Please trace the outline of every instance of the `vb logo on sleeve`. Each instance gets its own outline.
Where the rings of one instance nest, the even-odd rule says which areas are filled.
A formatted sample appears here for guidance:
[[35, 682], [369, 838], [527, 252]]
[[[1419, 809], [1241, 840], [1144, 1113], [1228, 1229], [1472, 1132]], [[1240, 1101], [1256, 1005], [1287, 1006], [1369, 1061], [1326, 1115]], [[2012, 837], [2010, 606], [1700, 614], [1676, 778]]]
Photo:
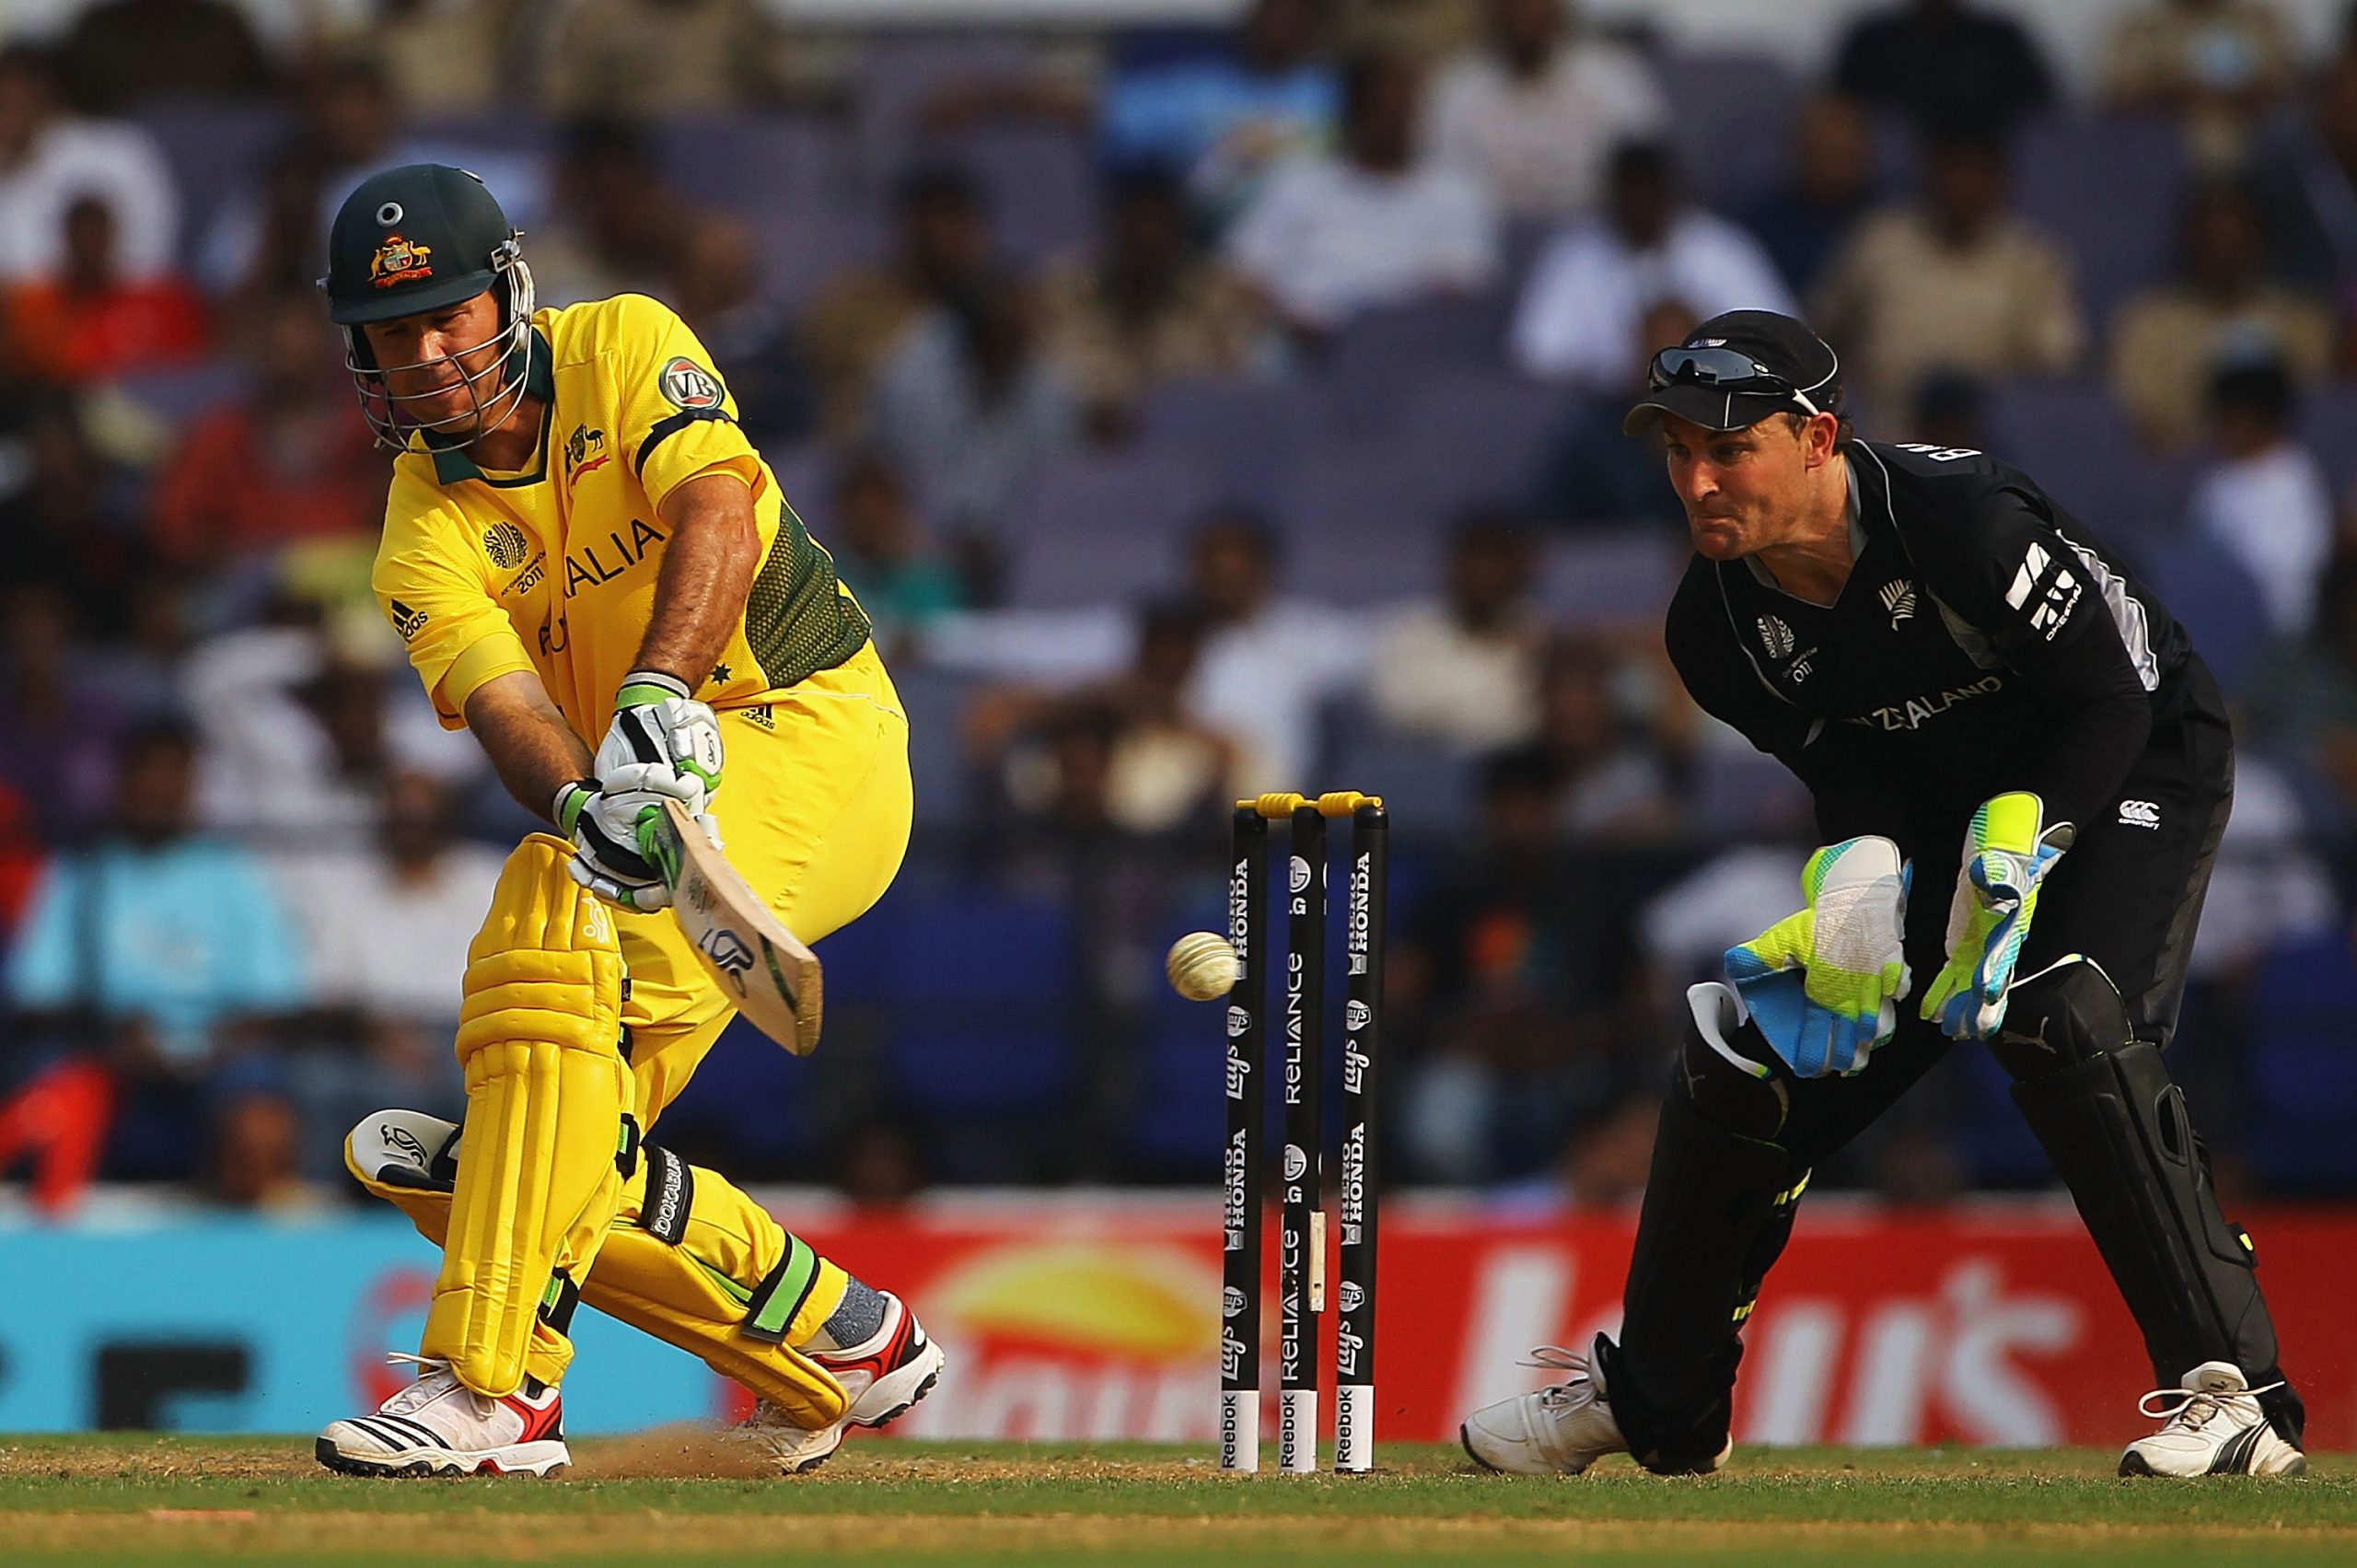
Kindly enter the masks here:
[[723, 401], [723, 391], [717, 377], [686, 355], [672, 357], [661, 369], [658, 386], [666, 401], [683, 412], [719, 408]]

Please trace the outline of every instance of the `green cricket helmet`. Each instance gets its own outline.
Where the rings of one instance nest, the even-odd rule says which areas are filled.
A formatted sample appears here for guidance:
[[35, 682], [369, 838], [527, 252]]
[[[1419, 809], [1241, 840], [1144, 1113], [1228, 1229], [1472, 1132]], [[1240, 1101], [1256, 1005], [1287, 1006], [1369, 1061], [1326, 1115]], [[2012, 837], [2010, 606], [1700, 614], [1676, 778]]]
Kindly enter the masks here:
[[[329, 238], [329, 272], [319, 285], [328, 297], [331, 319], [345, 331], [347, 368], [354, 377], [365, 416], [380, 441], [400, 449], [415, 432], [447, 436], [442, 445], [468, 445], [505, 424], [520, 403], [527, 379], [534, 293], [530, 273], [521, 256], [520, 237], [478, 175], [459, 168], [426, 164], [398, 167], [368, 177], [345, 199], [333, 219]], [[491, 364], [470, 372], [454, 354], [408, 365], [379, 366], [366, 340], [366, 325], [449, 308], [486, 293], [497, 293], [501, 306], [500, 351]], [[469, 392], [472, 407], [437, 420], [419, 416], [411, 406], [444, 395], [447, 384], [425, 392], [396, 394], [387, 382], [388, 372], [435, 371], [448, 368]], [[447, 432], [472, 424], [463, 439]]]

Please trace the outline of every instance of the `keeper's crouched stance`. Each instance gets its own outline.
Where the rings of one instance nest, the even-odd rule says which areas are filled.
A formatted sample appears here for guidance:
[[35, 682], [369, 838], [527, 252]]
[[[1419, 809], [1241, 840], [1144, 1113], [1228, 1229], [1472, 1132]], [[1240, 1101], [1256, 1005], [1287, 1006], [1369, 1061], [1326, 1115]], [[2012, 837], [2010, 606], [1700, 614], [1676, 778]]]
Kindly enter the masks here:
[[1473, 1458], [1499, 1470], [1576, 1473], [1613, 1451], [1662, 1473], [1709, 1472], [1726, 1458], [1741, 1330], [1790, 1232], [1813, 1166], [1855, 1136], [1958, 1041], [1983, 1044], [2014, 1079], [2014, 1099], [2061, 1177], [2144, 1339], [2159, 1388], [2142, 1408], [2165, 1424], [2122, 1454], [2123, 1475], [2297, 1474], [2305, 1411], [2283, 1374], [2249, 1238], [2222, 1214], [2184, 1099], [2162, 1062], [2234, 780], [2228, 722], [2213, 681], [2165, 607], [2026, 476], [1973, 451], [1859, 442], [1838, 413], [1839, 361], [1801, 322], [1765, 312], [1736, 311], [1660, 354], [1630, 431], [1659, 425], [1698, 552], [1668, 614], [1667, 649], [1695, 701], [1790, 767], [1810, 788], [1825, 845], [1806, 862], [1801, 912], [1726, 953], [1728, 980], [1689, 993], [1693, 1024], [1666, 1099], [1626, 1289], [1620, 1342], [1600, 1336], [1587, 1355], [1542, 1352], [1570, 1380], [1471, 1413], [1462, 1437]]
[[675, 798], [727, 845], [731, 861], [796, 934], [814, 942], [858, 917], [888, 888], [906, 846], [911, 813], [906, 722], [860, 610], [735, 424], [733, 405], [692, 333], [655, 301], [632, 296], [536, 314], [517, 238], [482, 182], [458, 169], [413, 165], [365, 181], [334, 220], [327, 289], [371, 424], [400, 448], [375, 587], [445, 723], [474, 731], [508, 788], [565, 835], [531, 834], [509, 857], [468, 959], [457, 1045], [469, 1096], [463, 1126], [400, 1109], [367, 1117], [347, 1138], [349, 1168], [444, 1249], [412, 1383], [374, 1412], [331, 1423], [317, 1442], [322, 1463], [358, 1475], [549, 1471], [568, 1462], [559, 1398], [581, 1301], [702, 1358], [758, 1396], [743, 1437], [788, 1473], [824, 1460], [853, 1425], [880, 1426], [924, 1397], [943, 1363], [906, 1305], [819, 1257], [718, 1173], [690, 1166], [652, 1139], [656, 1121], [734, 1014], [674, 921], [637, 828]]

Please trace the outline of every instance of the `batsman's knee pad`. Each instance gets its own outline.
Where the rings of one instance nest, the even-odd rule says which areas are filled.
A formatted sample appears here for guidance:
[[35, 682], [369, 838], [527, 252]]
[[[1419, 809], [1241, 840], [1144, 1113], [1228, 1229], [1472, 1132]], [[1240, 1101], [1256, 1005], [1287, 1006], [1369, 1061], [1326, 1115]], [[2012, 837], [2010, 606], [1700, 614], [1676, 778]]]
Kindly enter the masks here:
[[2276, 1335], [2254, 1274], [2255, 1254], [2246, 1232], [2223, 1217], [2211, 1184], [2208, 1161], [2184, 1102], [2154, 1042], [2134, 1038], [2126, 1010], [2107, 977], [2093, 963], [2073, 960], [2033, 977], [2010, 999], [2001, 1037], [2016, 1104], [2071, 1191], [2087, 1228], [2144, 1335], [2158, 1383], [2170, 1387], [2203, 1360], [2230, 1360], [2256, 1380], [2273, 1376], [2277, 1360]]
[[1693, 1026], [1683, 1042], [1674, 1093], [1687, 1101], [1698, 1114], [1739, 1137], [1766, 1142], [1779, 1138], [1790, 1111], [1790, 1093], [1782, 1075], [1771, 1065], [1775, 1053], [1751, 1023], [1742, 1020], [1735, 993], [1724, 984], [1713, 981], [1692, 985], [1686, 993]]
[[394, 1109], [377, 1112], [354, 1126], [344, 1143], [344, 1159], [348, 1169], [368, 1192], [401, 1210], [428, 1241], [440, 1248], [447, 1239], [460, 1130], [457, 1123], [412, 1110]]
[[620, 1051], [623, 963], [611, 914], [564, 872], [572, 846], [544, 834], [519, 844], [503, 869], [487, 918], [470, 949], [457, 1042], [468, 1092], [442, 1271], [426, 1320], [424, 1353], [448, 1359], [462, 1382], [481, 1392], [502, 1396], [520, 1386], [536, 1314], [559, 1269], [578, 1279], [594, 1257], [619, 1199], [632, 1080]]
[[2108, 976], [2094, 960], [2073, 955], [2015, 982], [2007, 990], [2004, 1022], [1989, 1045], [1993, 1057], [2018, 1082], [2029, 1082], [2089, 1060], [2121, 1051], [2133, 1040], [2132, 1027], [2124, 1002]]

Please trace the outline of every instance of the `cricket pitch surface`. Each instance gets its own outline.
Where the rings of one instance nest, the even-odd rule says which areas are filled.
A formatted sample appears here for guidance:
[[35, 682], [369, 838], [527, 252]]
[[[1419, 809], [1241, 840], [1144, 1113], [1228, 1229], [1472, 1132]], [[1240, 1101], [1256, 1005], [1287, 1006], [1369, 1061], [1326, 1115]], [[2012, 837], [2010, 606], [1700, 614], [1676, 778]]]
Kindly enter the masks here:
[[2357, 1456], [2313, 1456], [2300, 1480], [2119, 1481], [2110, 1450], [1747, 1449], [1715, 1478], [1661, 1480], [1613, 1458], [1583, 1479], [1509, 1478], [1480, 1473], [1453, 1447], [1386, 1446], [1371, 1476], [1283, 1477], [1267, 1454], [1260, 1475], [1221, 1475], [1207, 1446], [853, 1441], [816, 1473], [792, 1480], [761, 1474], [708, 1432], [679, 1430], [574, 1442], [575, 1468], [559, 1479], [373, 1481], [332, 1476], [314, 1463], [309, 1437], [0, 1436], [0, 1564], [51, 1565], [310, 1563], [708, 1565], [848, 1561], [923, 1564], [1189, 1563], [1240, 1568], [1266, 1565], [1515, 1562], [1569, 1559], [1601, 1564], [2053, 1563], [2357, 1563]]

